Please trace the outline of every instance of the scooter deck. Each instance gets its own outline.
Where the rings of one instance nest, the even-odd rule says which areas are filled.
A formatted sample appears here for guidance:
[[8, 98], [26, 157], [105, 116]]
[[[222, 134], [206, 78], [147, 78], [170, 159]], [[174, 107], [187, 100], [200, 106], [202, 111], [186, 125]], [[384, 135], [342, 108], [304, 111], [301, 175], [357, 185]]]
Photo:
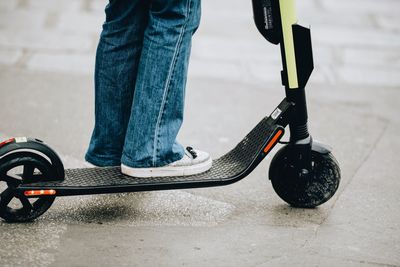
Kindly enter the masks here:
[[[279, 118], [275, 118], [272, 114], [270, 117], [265, 117], [236, 147], [226, 154], [219, 158], [213, 161], [213, 165], [211, 169], [204, 173], [196, 175], [175, 177], [167, 177], [139, 178], [126, 176], [121, 173], [119, 167], [69, 169], [65, 170], [65, 179], [62, 181], [40, 182], [19, 185], [18, 190], [26, 192], [30, 190], [53, 190], [55, 196], [61, 196], [110, 193], [146, 191], [189, 188], [193, 188], [228, 185], [242, 179], [250, 173], [277, 143], [283, 135], [285, 125], [281, 125], [277, 124]], [[286, 111], [290, 105], [284, 101], [280, 104], [280, 111]]]

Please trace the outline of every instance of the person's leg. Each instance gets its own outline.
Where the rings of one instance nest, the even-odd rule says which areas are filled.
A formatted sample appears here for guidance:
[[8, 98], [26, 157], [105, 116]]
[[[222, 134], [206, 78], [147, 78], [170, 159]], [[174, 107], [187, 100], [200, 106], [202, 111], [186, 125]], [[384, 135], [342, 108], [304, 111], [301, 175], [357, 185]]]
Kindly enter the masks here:
[[142, 54], [140, 60], [133, 105], [126, 135], [123, 153], [121, 161], [123, 165], [136, 168], [156, 167], [163, 166], [181, 159], [184, 154], [184, 149], [176, 140], [183, 118], [185, 90], [192, 36], [199, 25], [200, 19], [200, 0], [153, 0], [150, 9], [149, 22], [145, 32]]
[[149, 8], [145, 1], [135, 0], [125, 1], [111, 0], [105, 9], [106, 17], [97, 50], [95, 69], [95, 125], [88, 150], [85, 157], [88, 162], [98, 166], [107, 166], [120, 165], [120, 163], [127, 125], [129, 120], [137, 73], [137, 68], [142, 49], [144, 32], [148, 19]]

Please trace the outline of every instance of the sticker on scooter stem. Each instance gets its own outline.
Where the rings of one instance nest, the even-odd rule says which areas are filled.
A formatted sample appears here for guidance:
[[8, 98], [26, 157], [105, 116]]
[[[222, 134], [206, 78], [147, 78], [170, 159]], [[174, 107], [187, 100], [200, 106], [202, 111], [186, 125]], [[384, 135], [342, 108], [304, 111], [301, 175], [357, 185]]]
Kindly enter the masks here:
[[273, 19], [272, 8], [272, 4], [270, 0], [264, 0], [263, 4], [262, 2], [263, 8], [263, 9], [265, 28], [267, 30], [269, 30], [274, 28], [273, 25]]
[[282, 112], [283, 111], [278, 108], [276, 108], [274, 112], [271, 114], [271, 118], [274, 120], [276, 120], [281, 114]]

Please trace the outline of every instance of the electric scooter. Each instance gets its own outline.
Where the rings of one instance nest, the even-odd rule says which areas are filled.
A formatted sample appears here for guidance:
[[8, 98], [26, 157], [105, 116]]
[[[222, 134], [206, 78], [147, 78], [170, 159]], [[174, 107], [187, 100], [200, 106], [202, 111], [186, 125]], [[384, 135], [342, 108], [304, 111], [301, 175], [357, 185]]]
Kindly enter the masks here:
[[285, 88], [286, 96], [270, 115], [262, 119], [239, 144], [226, 154], [214, 161], [211, 170], [201, 174], [181, 177], [139, 178], [124, 176], [118, 167], [65, 169], [59, 157], [50, 147], [40, 140], [33, 138], [12, 138], [0, 143], [0, 181], [3, 185], [0, 189], [0, 217], [9, 222], [27, 222], [36, 219], [49, 209], [56, 197], [95, 194], [103, 194], [159, 190], [199, 188], [228, 185], [239, 181], [250, 174], [282, 138], [288, 125], [291, 139], [273, 156], [269, 170], [269, 178], [276, 193], [285, 201], [293, 207], [310, 208], [317, 207], [330, 199], [338, 189], [341, 175], [339, 165], [328, 146], [314, 141], [308, 131], [308, 119], [306, 102], [305, 87], [314, 68], [310, 30], [297, 24], [295, 0], [252, 0], [255, 24], [260, 33], [270, 42], [280, 46], [283, 68], [281, 73], [282, 83]]

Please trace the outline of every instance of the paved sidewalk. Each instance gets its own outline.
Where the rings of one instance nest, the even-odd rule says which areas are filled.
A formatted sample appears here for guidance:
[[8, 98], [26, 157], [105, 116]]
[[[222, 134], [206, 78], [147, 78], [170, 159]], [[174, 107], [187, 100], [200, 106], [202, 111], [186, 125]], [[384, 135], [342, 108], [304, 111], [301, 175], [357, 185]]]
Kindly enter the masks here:
[[[313, 45], [316, 68], [308, 86], [311, 131], [314, 137], [331, 145], [342, 169], [342, 182], [338, 192], [331, 201], [314, 210], [293, 209], [284, 204], [274, 192], [266, 177], [270, 157], [247, 178], [239, 183], [221, 188], [82, 197], [60, 198], [46, 214], [34, 223], [21, 225], [0, 222], [0, 266], [7, 266], [206, 266], [400, 266], [400, 158], [398, 154], [400, 125], [400, 0], [300, 0], [298, 4], [300, 23], [312, 25]], [[93, 67], [96, 46], [103, 19], [104, 0], [9, 0], [0, 2], [0, 140], [12, 136], [35, 136], [44, 140], [58, 151], [67, 167], [84, 167], [83, 157], [93, 123]], [[184, 143], [209, 151], [216, 158], [234, 146], [266, 113], [270, 113], [284, 96], [279, 77], [281, 66], [279, 48], [268, 43], [259, 35], [252, 20], [251, 0], [203, 1], [203, 21], [194, 41], [188, 86], [186, 116], [180, 139]]]

